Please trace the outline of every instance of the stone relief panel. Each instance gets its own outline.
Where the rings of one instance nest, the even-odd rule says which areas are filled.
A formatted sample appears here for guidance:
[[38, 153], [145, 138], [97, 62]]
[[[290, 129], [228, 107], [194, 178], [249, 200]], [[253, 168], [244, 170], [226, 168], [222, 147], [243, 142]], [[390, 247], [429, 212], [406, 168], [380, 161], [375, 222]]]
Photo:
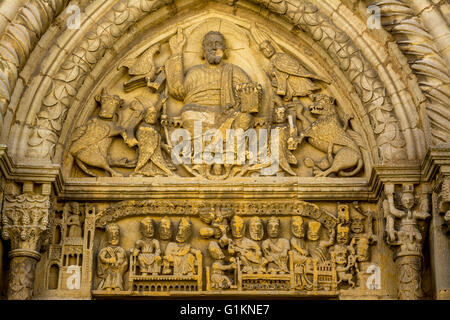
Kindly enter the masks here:
[[211, 19], [183, 29], [179, 28], [166, 39], [145, 46], [123, 58], [117, 65], [119, 71], [112, 77], [120, 82], [103, 86], [93, 101], [86, 102], [92, 112], [72, 133], [67, 152], [68, 175], [72, 177], [99, 177], [103, 176], [144, 177], [198, 177], [213, 180], [221, 180], [237, 177], [280, 176], [325, 177], [355, 177], [365, 174], [364, 160], [369, 149], [361, 134], [354, 130], [354, 117], [346, 112], [330, 91], [331, 80], [310, 70], [302, 61], [275, 42], [268, 33], [255, 25], [247, 29], [227, 21]]
[[41, 283], [39, 284], [37, 289], [40, 295], [45, 296], [51, 296], [58, 295], [62, 297], [81, 298], [89, 296], [91, 284], [91, 270], [93, 263], [93, 254], [95, 227], [95, 209], [92, 205], [73, 201], [72, 202], [58, 203], [54, 211], [53, 221], [50, 230], [51, 235], [49, 240], [48, 249], [42, 258], [43, 262], [38, 267], [39, 272], [45, 275], [40, 278]]
[[[337, 296], [344, 292], [366, 292], [380, 289], [380, 254], [376, 248], [378, 228], [372, 205], [355, 203], [323, 204], [318, 205], [306, 202], [260, 202], [256, 203], [195, 201], [144, 201], [124, 201], [113, 205], [103, 204], [93, 205], [73, 202], [59, 203], [55, 212], [54, 229], [61, 228], [61, 237], [55, 236], [50, 240], [49, 249], [38, 266], [38, 270], [45, 270], [45, 284], [41, 283], [37, 289], [41, 296], [79, 297], [117, 295], [126, 296], [213, 294], [263, 294], [268, 291], [283, 295], [318, 296]], [[78, 233], [78, 217], [82, 228], [80, 241], [76, 241]]]

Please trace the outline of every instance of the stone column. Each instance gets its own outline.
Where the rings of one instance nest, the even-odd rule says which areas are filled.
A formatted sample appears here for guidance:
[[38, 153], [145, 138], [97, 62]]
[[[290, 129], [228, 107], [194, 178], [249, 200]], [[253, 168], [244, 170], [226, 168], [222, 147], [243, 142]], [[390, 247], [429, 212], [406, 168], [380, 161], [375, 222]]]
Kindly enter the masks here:
[[400, 203], [395, 203], [394, 198], [395, 188], [394, 184], [385, 184], [385, 192], [387, 199], [383, 201], [386, 223], [386, 240], [389, 245], [393, 246], [396, 250], [394, 257], [397, 268], [398, 282], [398, 298], [402, 300], [414, 300], [423, 298], [422, 282], [423, 238], [425, 235], [421, 233], [419, 223], [425, 223], [432, 216], [429, 212], [429, 189], [428, 185], [421, 185], [421, 193], [418, 197], [420, 201], [416, 201], [414, 195], [414, 186], [411, 184], [403, 184]]
[[30, 193], [25, 193], [17, 196], [5, 196], [2, 217], [2, 233], [3, 239], [11, 241], [11, 250], [8, 255], [10, 259], [10, 265], [7, 298], [11, 300], [24, 300], [32, 298], [36, 264], [40, 259], [40, 249], [42, 241], [48, 230], [50, 203], [49, 195], [38, 195]]
[[432, 206], [433, 217], [430, 230], [430, 243], [432, 276], [434, 291], [434, 299], [450, 300], [450, 199], [450, 146], [446, 147], [433, 147], [429, 152], [423, 166], [426, 169], [423, 175], [428, 176], [429, 181], [433, 181], [432, 186]]

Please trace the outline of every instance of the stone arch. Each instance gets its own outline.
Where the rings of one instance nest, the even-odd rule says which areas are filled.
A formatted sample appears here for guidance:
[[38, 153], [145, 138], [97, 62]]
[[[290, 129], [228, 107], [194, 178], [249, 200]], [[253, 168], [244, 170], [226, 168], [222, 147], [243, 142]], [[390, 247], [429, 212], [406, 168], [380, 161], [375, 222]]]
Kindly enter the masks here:
[[[357, 38], [361, 43], [357, 46], [349, 40], [349, 35], [354, 36], [355, 28], [361, 26], [361, 21], [352, 16], [351, 25], [357, 25], [347, 34], [339, 30], [345, 25], [349, 25], [349, 21], [342, 18], [332, 21], [324, 16], [334, 7], [328, 1], [325, 8], [303, 1], [280, 2], [276, 5], [263, 1], [255, 1], [268, 5], [268, 18], [276, 20], [281, 16], [291, 24], [291, 29], [301, 28], [324, 48], [328, 50], [329, 54], [353, 82], [359, 82], [356, 88], [370, 114], [373, 130], [382, 134], [377, 136], [380, 159], [379, 163], [403, 159], [416, 160], [421, 158], [424, 147], [423, 133], [418, 126], [418, 115], [408, 90], [395, 87], [402, 83], [391, 65], [385, 68], [383, 62], [387, 61], [386, 54], [381, 58], [372, 52], [376, 43], [364, 43], [359, 34]], [[31, 110], [21, 128], [15, 128], [15, 138], [10, 136], [10, 151], [20, 157], [30, 156], [49, 157], [54, 152], [53, 147], [58, 139], [62, 124], [57, 115], [65, 117], [68, 106], [73, 100], [81, 82], [92, 82], [96, 80], [83, 69], [93, 70], [93, 66], [104, 56], [108, 56], [107, 48], [111, 46], [114, 39], [118, 39], [120, 34], [151, 11], [161, 10], [167, 12], [174, 6], [167, 1], [147, 1], [149, 5], [141, 7], [137, 3], [131, 2], [129, 7], [120, 2], [113, 6], [94, 12], [99, 16], [105, 16], [92, 24], [106, 33], [98, 35], [89, 32], [77, 46], [73, 40], [70, 47], [77, 47], [63, 64], [63, 58], [58, 59], [60, 67], [54, 76], [52, 87], [45, 94], [42, 108], [37, 100], [23, 108]], [[21, 150], [19, 141], [29, 140], [32, 146], [27, 150]], [[49, 85], [47, 79], [39, 91], [41, 95]], [[352, 63], [360, 67], [361, 73], [352, 69]], [[64, 83], [64, 80], [76, 76], [70, 84]], [[333, 37], [323, 35], [326, 30], [333, 33]], [[87, 53], [82, 57], [78, 56], [83, 49]], [[66, 39], [72, 33], [67, 30], [65, 34]], [[37, 153], [36, 149], [44, 150], [44, 154]], [[79, 63], [70, 68], [74, 60]], [[114, 22], [113, 15], [120, 18]], [[37, 113], [37, 124], [33, 121]], [[341, 40], [342, 46], [336, 40]], [[35, 129], [29, 130], [29, 125]], [[182, 11], [182, 4], [178, 10]], [[366, 60], [367, 55], [371, 61]], [[404, 148], [406, 144], [408, 151]]]
[[11, 2], [3, 3], [3, 10], [2, 15], [11, 21], [6, 25], [2, 25], [3, 31], [0, 40], [0, 45], [1, 49], [0, 58], [1, 67], [0, 74], [0, 106], [2, 125], [5, 118], [8, 106], [14, 110], [14, 107], [8, 105], [13, 102], [14, 94], [14, 90], [18, 82], [23, 88], [24, 84], [23, 79], [19, 79], [19, 73], [24, 69], [32, 53], [40, 39], [47, 31], [56, 17], [61, 13], [68, 3], [68, 0], [57, 0], [51, 1], [33, 0], [25, 4], [20, 1], [13, 3], [18, 7], [14, 7]]

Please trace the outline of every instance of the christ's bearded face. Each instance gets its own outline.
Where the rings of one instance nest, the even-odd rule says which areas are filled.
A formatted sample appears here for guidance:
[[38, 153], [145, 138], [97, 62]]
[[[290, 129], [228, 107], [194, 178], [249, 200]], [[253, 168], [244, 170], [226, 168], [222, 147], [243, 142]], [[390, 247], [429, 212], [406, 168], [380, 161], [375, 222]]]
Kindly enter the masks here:
[[208, 33], [205, 37], [203, 41], [203, 48], [205, 57], [209, 64], [216, 65], [220, 64], [223, 58], [226, 46], [225, 45], [224, 39], [222, 35], [218, 33]]

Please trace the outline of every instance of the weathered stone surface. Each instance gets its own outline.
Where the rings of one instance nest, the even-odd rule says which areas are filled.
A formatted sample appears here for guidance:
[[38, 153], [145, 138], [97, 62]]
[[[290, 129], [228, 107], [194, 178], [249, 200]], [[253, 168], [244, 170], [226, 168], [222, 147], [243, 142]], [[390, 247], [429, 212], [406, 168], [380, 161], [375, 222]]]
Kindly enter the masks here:
[[378, 1], [382, 19], [362, 2], [334, 0], [241, 0], [237, 1], [139, 0], [83, 1], [67, 9], [68, 0], [32, 1], [10, 5], [0, 4], [0, 126], [1, 228], [4, 243], [0, 243], [0, 297], [11, 299], [47, 299], [175, 296], [179, 297], [262, 296], [267, 295], [348, 299], [449, 299], [450, 286], [449, 269], [450, 182], [448, 33], [447, 8], [441, 1]]

